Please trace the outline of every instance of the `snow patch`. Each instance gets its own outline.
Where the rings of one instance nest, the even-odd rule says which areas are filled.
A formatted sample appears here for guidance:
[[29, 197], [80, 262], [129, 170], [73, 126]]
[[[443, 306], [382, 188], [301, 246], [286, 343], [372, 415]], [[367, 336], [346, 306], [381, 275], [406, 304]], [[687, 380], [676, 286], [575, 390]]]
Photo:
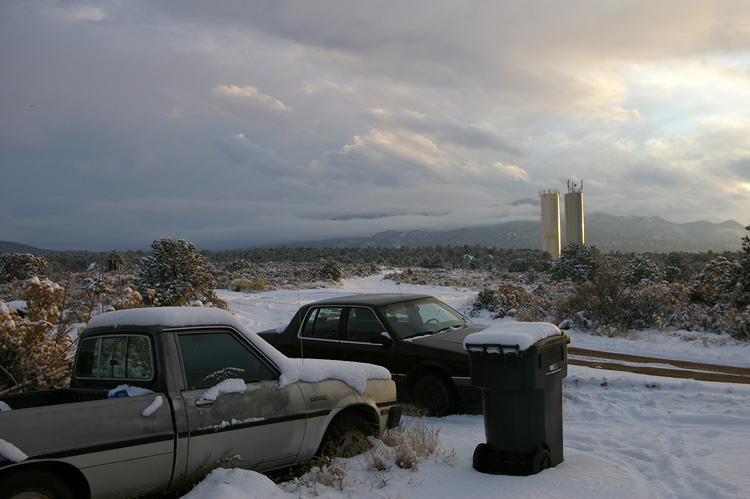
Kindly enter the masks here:
[[143, 410], [141, 414], [143, 417], [147, 417], [151, 415], [163, 405], [163, 399], [161, 395], [157, 395], [151, 404]]
[[360, 394], [365, 392], [367, 379], [391, 380], [391, 374], [386, 368], [369, 364], [354, 362], [317, 359], [291, 359], [287, 357], [279, 383], [279, 388], [299, 381], [306, 382], [317, 382], [327, 379], [340, 380], [353, 388]]
[[21, 462], [29, 458], [28, 456], [14, 445], [0, 438], [0, 456], [6, 459], [16, 463]]
[[561, 331], [553, 324], [541, 322], [504, 322], [494, 325], [480, 332], [468, 335], [464, 340], [464, 349], [470, 350], [473, 347], [491, 345], [499, 347], [513, 348], [519, 351], [524, 351], [540, 341], [553, 336], [562, 335]]
[[233, 378], [224, 380], [208, 389], [197, 399], [201, 401], [215, 401], [220, 394], [239, 393], [244, 393], [246, 389], [246, 385], [244, 381], [245, 380]]

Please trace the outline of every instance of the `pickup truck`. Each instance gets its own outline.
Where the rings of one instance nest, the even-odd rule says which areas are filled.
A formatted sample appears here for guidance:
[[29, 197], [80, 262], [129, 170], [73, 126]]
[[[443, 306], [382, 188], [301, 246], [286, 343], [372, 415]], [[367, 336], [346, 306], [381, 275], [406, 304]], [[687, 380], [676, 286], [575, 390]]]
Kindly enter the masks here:
[[94, 317], [80, 335], [69, 388], [6, 395], [0, 399], [0, 498], [22, 497], [79, 498], [128, 497], [188, 489], [214, 468], [238, 466], [263, 471], [285, 467], [310, 458], [330, 447], [343, 454], [347, 443], [368, 436], [381, 437], [386, 428], [399, 425], [401, 410], [396, 404], [396, 389], [389, 372], [382, 367], [361, 363], [288, 358], [244, 326], [229, 312], [211, 308], [168, 307], [110, 312]]

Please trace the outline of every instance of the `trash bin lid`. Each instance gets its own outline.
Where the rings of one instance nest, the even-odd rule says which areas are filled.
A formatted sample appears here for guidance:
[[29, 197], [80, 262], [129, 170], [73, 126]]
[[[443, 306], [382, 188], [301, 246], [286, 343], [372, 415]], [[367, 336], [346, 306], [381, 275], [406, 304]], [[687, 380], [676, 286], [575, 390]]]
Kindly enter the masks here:
[[469, 351], [482, 350], [491, 353], [495, 351], [499, 353], [509, 350], [525, 351], [533, 345], [547, 338], [563, 334], [554, 324], [539, 322], [504, 322], [479, 332], [468, 335], [464, 340], [464, 349]]

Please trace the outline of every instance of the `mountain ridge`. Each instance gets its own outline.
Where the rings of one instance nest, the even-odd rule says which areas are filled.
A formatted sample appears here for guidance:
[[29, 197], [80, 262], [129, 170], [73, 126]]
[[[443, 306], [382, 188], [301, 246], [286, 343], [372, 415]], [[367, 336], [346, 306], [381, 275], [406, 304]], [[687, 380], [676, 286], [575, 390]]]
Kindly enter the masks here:
[[[599, 212], [593, 212], [585, 216], [585, 244], [596, 247], [605, 252], [665, 253], [676, 251], [700, 253], [709, 252], [740, 251], [742, 239], [747, 233], [743, 225], [733, 220], [715, 223], [702, 220], [684, 223], [674, 223], [659, 217], [617, 216]], [[313, 240], [262, 246], [263, 247], [395, 247], [446, 246], [479, 246], [515, 249], [541, 249], [541, 224], [539, 220], [525, 221], [519, 220], [490, 225], [460, 228], [447, 231], [412, 230], [406, 231], [385, 230], [368, 237]], [[0, 252], [21, 253], [41, 253], [50, 251], [19, 243], [0, 240]], [[561, 220], [561, 242], [564, 247], [565, 240], [565, 223]]]
[[[674, 251], [693, 252], [713, 252], [736, 251], [741, 250], [741, 240], [745, 233], [745, 227], [736, 221], [730, 220], [715, 224], [704, 220], [684, 223], [670, 222], [660, 217], [618, 216], [595, 212], [585, 216], [585, 244], [595, 246], [605, 252], [665, 253]], [[512, 221], [499, 224], [442, 231], [411, 230], [407, 231], [386, 230], [368, 237], [329, 239], [317, 241], [308, 241], [282, 245], [288, 247], [310, 246], [315, 247], [389, 247], [450, 246], [475, 245], [516, 249], [541, 249], [541, 221]], [[565, 244], [564, 223], [562, 219], [561, 224], [561, 245]]]

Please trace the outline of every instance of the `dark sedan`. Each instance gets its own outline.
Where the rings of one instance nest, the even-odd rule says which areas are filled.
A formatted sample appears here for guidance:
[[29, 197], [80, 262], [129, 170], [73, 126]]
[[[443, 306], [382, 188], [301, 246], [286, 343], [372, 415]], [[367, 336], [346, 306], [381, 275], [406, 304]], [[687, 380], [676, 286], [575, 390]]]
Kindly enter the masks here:
[[261, 332], [261, 336], [289, 357], [325, 358], [378, 364], [390, 370], [401, 398], [409, 398], [432, 414], [440, 416], [456, 412], [462, 400], [480, 401], [480, 391], [471, 385], [469, 358], [463, 347], [463, 339], [469, 334], [483, 330], [488, 326], [473, 324], [465, 317], [444, 303], [429, 295], [407, 294], [364, 294], [341, 297], [316, 302], [302, 306], [283, 331], [272, 330]]

